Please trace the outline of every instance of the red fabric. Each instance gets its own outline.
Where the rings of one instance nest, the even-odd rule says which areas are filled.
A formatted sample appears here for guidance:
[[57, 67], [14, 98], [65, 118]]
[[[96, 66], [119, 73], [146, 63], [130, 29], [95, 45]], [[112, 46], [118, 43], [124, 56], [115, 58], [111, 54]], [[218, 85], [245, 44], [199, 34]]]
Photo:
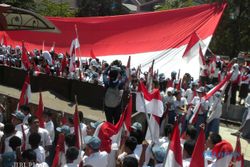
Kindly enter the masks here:
[[64, 125], [67, 123], [67, 119], [64, 113], [63, 114], [61, 120], [61, 124]]
[[92, 48], [90, 52], [90, 57], [94, 59], [96, 59], [95, 53], [94, 52]]
[[[20, 31], [7, 31], [7, 39], [10, 44], [14, 46], [24, 39], [27, 43], [27, 49], [31, 50], [35, 48], [42, 49], [42, 41], [46, 41], [45, 50], [49, 50], [54, 41], [57, 43], [57, 52], [64, 52], [68, 50], [71, 42], [75, 36], [74, 25], [77, 25], [78, 29], [78, 34], [80, 38], [81, 52], [82, 50], [81, 56], [90, 56], [90, 50], [93, 49], [96, 56], [126, 54], [147, 52], [163, 50], [167, 48], [175, 48], [188, 43], [190, 35], [195, 31], [196, 31], [200, 38], [204, 39], [213, 34], [219, 21], [226, 4], [219, 5], [216, 3], [211, 4], [207, 4], [186, 8], [164, 11], [133, 14], [120, 16], [100, 17], [83, 17], [73, 18], [51, 17], [47, 18], [56, 25], [61, 31], [61, 33], [51, 33], [31, 31], [23, 31], [21, 34]], [[6, 32], [2, 31], [0, 35]]]
[[43, 104], [42, 95], [40, 91], [39, 93], [39, 101], [38, 108], [35, 114], [36, 116], [37, 118], [38, 116], [39, 122], [39, 126], [42, 128], [46, 127], [45, 126], [44, 120], [43, 117], [44, 105]]
[[112, 124], [108, 122], [104, 122], [101, 126], [99, 131], [98, 136], [101, 141], [100, 151], [105, 151], [109, 153], [111, 152], [111, 146], [112, 142], [111, 137], [119, 132], [123, 125], [124, 123], [129, 133], [131, 129], [131, 124], [132, 106], [132, 99], [131, 97], [128, 104], [125, 109], [125, 110], [121, 116], [117, 124], [115, 125]]
[[204, 155], [205, 147], [205, 142], [206, 142], [204, 130], [202, 129], [201, 129], [198, 137], [197, 140], [192, 156], [190, 164], [190, 167], [204, 167], [205, 165]]
[[192, 48], [193, 48], [196, 43], [200, 40], [196, 33], [197, 32], [194, 32], [191, 37], [188, 43], [188, 46], [187, 46], [185, 51], [184, 52], [183, 57], [187, 56], [189, 52], [191, 49]]
[[58, 137], [56, 148], [55, 153], [54, 159], [52, 165], [52, 167], [58, 167], [60, 158], [60, 152], [63, 152], [64, 154], [65, 150], [64, 144], [65, 138], [65, 137], [63, 133], [60, 133]]
[[143, 93], [145, 99], [149, 101], [153, 100], [154, 99], [158, 100], [162, 100], [162, 97], [161, 97], [159, 89], [155, 89], [151, 92], [153, 93], [149, 93], [144, 84], [142, 83], [144, 82], [140, 82], [138, 86], [138, 92], [142, 92], [142, 95]]
[[104, 122], [101, 127], [98, 135], [99, 139], [101, 140], [100, 151], [107, 151], [105, 152], [109, 153], [111, 152], [111, 148], [112, 140], [109, 138], [117, 133], [117, 132], [116, 128], [114, 127], [116, 126], [108, 122]]
[[217, 159], [220, 159], [227, 155], [231, 154], [233, 151], [232, 145], [228, 142], [224, 140], [220, 141], [222, 142], [216, 144], [212, 150], [212, 155], [216, 156]]
[[66, 59], [66, 55], [64, 55], [61, 63], [61, 70], [62, 74], [65, 68], [66, 68], [68, 63]]
[[180, 140], [180, 134], [179, 129], [177, 121], [174, 126], [173, 135], [172, 133], [171, 141], [169, 146], [169, 150], [170, 149], [174, 152], [175, 156], [175, 159], [177, 163], [181, 166], [182, 166], [182, 150]]
[[19, 110], [20, 108], [20, 106], [25, 105], [27, 105], [29, 102], [28, 91], [27, 93], [28, 89], [29, 85], [30, 87], [30, 77], [28, 74], [25, 79], [25, 81], [22, 88], [21, 94], [19, 99], [18, 108]]
[[6, 35], [4, 33], [2, 36], [1, 45], [3, 45], [7, 46], [7, 42]]

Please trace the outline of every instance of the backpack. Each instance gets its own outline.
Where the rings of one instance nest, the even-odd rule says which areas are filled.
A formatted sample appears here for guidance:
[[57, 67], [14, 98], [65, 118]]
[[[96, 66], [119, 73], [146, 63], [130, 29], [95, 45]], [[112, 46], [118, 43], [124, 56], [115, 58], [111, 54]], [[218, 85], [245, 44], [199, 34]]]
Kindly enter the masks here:
[[112, 108], [114, 108], [118, 106], [121, 102], [123, 93], [123, 90], [119, 90], [118, 86], [114, 87], [108, 87], [104, 97], [104, 102], [105, 106]]

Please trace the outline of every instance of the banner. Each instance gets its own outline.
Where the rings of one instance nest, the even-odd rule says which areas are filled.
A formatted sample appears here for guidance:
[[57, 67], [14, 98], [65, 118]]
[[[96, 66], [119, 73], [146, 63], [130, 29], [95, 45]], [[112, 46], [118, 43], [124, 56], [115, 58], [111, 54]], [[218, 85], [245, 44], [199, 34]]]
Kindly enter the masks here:
[[[220, 4], [215, 3], [211, 4], [206, 4], [198, 6], [172, 10], [134, 14], [105, 17], [66, 18], [58, 17], [48, 17], [48, 19], [56, 25], [60, 30], [61, 34], [31, 31], [16, 31], [0, 32], [0, 36], [5, 35], [9, 45], [21, 45], [21, 41], [24, 40], [26, 44], [27, 50], [32, 50], [36, 48], [41, 49], [44, 41], [44, 49], [49, 50], [55, 41], [56, 45], [55, 51], [64, 53], [69, 50], [72, 40], [75, 36], [74, 26], [77, 25], [78, 29], [79, 42], [81, 47], [81, 52], [76, 56], [86, 56], [91, 57], [91, 52], [95, 53], [96, 57], [106, 60], [109, 62], [119, 58], [125, 65], [130, 55], [133, 60], [131, 67], [137, 67], [141, 64], [143, 71], [147, 70], [151, 64], [152, 60], [155, 60], [155, 69], [168, 74], [173, 70], [177, 71], [183, 66], [182, 61], [182, 57], [187, 45], [190, 40], [191, 36], [195, 31], [204, 44], [203, 52], [204, 54], [227, 4]], [[196, 67], [194, 71], [199, 73], [199, 67]], [[185, 72], [181, 69], [181, 77]], [[195, 56], [199, 56], [199, 50]]]

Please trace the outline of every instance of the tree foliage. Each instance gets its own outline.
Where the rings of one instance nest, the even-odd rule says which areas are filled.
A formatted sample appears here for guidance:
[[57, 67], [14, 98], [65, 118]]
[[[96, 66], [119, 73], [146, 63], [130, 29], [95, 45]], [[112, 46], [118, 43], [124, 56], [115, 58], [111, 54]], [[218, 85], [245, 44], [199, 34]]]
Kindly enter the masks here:
[[54, 2], [50, 0], [43, 0], [41, 1], [36, 3], [36, 12], [42, 15], [47, 16], [56, 16], [67, 17], [71, 17], [75, 16], [75, 10], [70, 8], [70, 5], [66, 2], [60, 3]]
[[30, 10], [34, 10], [35, 8], [35, 4], [34, 0], [0, 0], [0, 3], [10, 4], [9, 5], [21, 8]]
[[79, 9], [77, 13], [77, 16], [107, 16], [111, 15], [124, 14], [128, 13], [122, 6], [121, 0], [81, 0], [79, 5]]

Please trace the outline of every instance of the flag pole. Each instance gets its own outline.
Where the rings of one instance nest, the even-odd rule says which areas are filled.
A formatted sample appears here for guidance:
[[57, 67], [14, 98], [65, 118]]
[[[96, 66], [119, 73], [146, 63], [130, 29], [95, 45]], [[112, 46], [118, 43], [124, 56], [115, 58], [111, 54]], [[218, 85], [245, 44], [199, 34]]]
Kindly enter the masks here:
[[[78, 106], [77, 99], [77, 95], [75, 95], [75, 101], [76, 105], [75, 103], [76, 107], [76, 111], [78, 115], [77, 114], [78, 120], [79, 129], [80, 139], [80, 150], [82, 150], [82, 142], [83, 144], [82, 137], [81, 129], [79, 117]], [[75, 131], [75, 133], [76, 133], [76, 132]]]
[[[142, 92], [140, 92], [141, 97], [143, 100], [142, 99], [143, 103], [143, 104], [145, 111], [146, 119], [147, 121], [150, 134], [152, 141], [153, 142], [154, 142], [153, 139], [154, 141], [153, 135], [152, 131], [153, 133], [153, 131], [151, 126], [150, 125], [149, 116], [148, 115], [147, 108], [145, 102], [144, 96], [143, 96]], [[151, 115], [152, 117], [152, 114]]]

